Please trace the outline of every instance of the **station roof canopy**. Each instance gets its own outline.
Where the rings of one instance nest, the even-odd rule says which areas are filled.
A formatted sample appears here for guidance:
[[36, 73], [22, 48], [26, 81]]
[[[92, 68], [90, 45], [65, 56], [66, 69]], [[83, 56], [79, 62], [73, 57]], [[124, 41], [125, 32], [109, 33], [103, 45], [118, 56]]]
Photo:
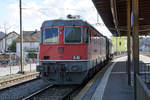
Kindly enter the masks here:
[[[92, 0], [98, 12], [103, 20], [105, 24], [112, 33], [114, 36], [118, 36], [118, 35], [122, 36], [126, 36], [127, 34], [127, 2], [128, 0]], [[150, 35], [150, 0], [139, 0], [139, 35]], [[130, 0], [131, 1], [133, 0]]]

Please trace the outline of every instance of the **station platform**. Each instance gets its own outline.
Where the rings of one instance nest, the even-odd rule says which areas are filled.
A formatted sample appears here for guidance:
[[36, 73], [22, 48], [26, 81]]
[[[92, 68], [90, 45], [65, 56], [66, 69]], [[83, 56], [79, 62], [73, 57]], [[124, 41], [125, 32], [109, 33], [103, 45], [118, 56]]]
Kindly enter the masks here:
[[116, 58], [118, 59], [113, 60], [111, 64], [109, 64], [104, 72], [102, 71], [97, 74], [84, 88], [74, 99], [75, 100], [134, 100], [134, 90], [132, 86], [128, 86], [128, 77], [126, 71], [126, 64], [127, 56], [123, 56], [125, 57]]
[[[129, 86], [128, 85], [128, 76], [126, 72], [126, 61], [120, 61], [116, 63], [110, 74], [110, 77], [109, 78], [104, 92], [103, 99], [100, 100], [134, 100], [134, 91], [133, 87]], [[100, 99], [96, 99], [94, 100], [98, 100]]]

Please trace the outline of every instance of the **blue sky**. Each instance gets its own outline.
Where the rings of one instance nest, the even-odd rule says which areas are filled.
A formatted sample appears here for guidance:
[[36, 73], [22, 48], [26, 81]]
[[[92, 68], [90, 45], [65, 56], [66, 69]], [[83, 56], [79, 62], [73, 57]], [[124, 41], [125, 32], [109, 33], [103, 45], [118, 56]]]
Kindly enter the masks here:
[[[76, 15], [80, 15], [83, 20], [85, 20], [96, 27], [101, 33], [107, 36], [111, 36], [111, 34], [105, 26], [105, 25], [96, 26], [95, 24], [97, 23], [97, 12], [92, 2], [92, 0], [22, 0], [23, 12], [23, 30], [29, 31], [37, 29], [40, 30], [40, 27], [42, 23], [44, 20], [57, 19], [66, 19], [66, 16], [69, 14]], [[4, 31], [4, 27], [5, 25], [7, 29], [8, 28], [7, 32], [14, 31], [18, 32], [19, 34], [19, 0], [2, 0], [4, 1], [0, 3], [0, 20], [0, 31]], [[99, 15], [99, 19], [98, 23], [103, 23]]]

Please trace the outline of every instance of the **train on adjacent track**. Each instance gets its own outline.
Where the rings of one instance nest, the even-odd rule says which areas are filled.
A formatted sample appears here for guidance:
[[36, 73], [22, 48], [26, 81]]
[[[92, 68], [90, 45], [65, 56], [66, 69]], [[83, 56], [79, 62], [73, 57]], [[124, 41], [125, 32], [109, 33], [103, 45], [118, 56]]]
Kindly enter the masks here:
[[110, 40], [95, 29], [95, 28], [85, 21], [81, 20], [61, 20], [57, 19], [59, 20], [48, 20], [43, 22], [41, 29], [41, 33], [40, 52], [40, 65], [37, 66], [37, 71], [40, 72], [40, 76], [44, 79], [54, 83], [55, 84], [81, 84], [82, 82], [90, 77], [104, 65], [108, 60], [112, 59], [114, 51], [113, 50], [113, 44], [111, 40]]

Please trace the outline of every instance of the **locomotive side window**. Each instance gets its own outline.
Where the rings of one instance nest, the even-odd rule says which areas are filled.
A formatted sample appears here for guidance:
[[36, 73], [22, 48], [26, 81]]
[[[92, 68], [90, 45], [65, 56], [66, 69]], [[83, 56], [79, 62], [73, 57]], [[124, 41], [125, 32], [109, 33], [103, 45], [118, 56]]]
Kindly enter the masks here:
[[41, 29], [41, 37], [40, 44], [43, 43], [43, 29]]
[[44, 39], [44, 43], [57, 43], [58, 41], [58, 28], [46, 28], [45, 31]]
[[79, 27], [65, 27], [65, 43], [80, 43], [81, 41], [81, 28]]
[[88, 28], [83, 28], [83, 33], [84, 31], [83, 35], [84, 33], [83, 38], [84, 43], [88, 43]]

